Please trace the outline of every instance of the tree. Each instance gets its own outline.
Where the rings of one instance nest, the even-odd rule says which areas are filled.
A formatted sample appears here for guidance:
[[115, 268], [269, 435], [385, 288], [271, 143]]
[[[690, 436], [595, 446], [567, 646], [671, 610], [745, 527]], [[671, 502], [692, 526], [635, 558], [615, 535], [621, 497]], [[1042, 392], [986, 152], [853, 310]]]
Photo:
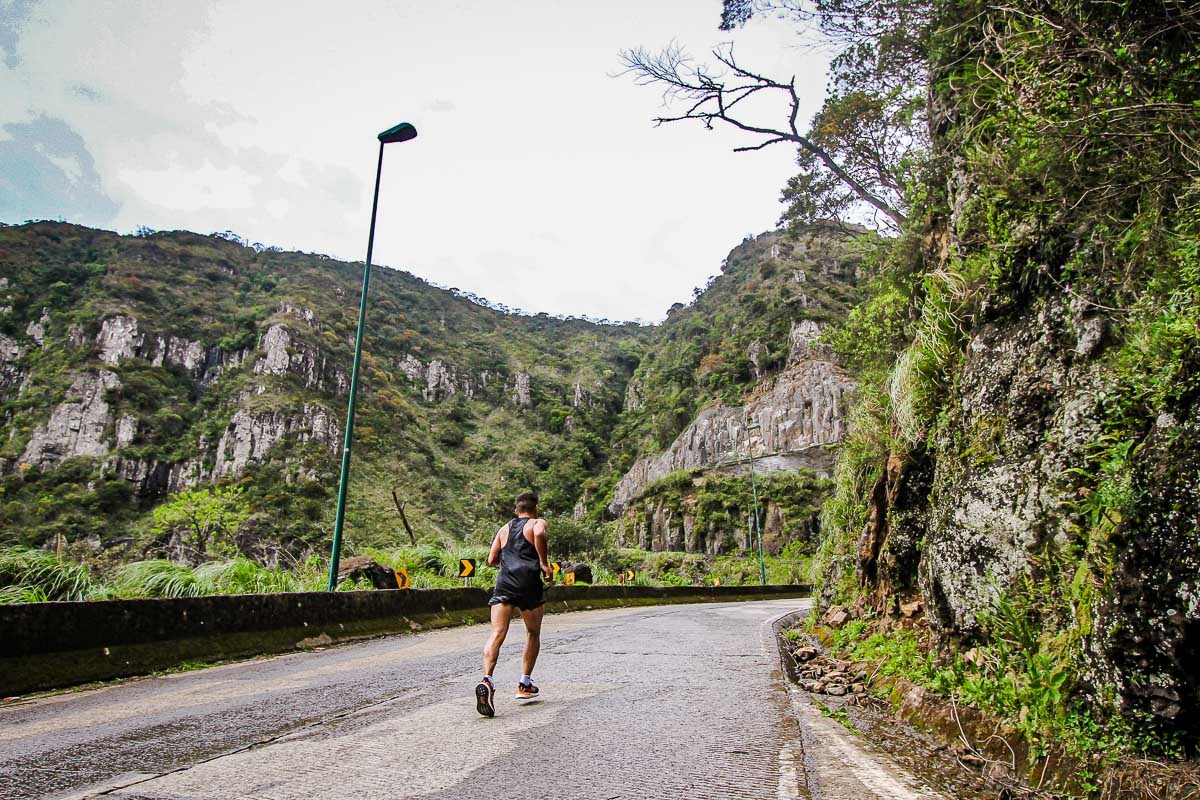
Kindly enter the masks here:
[[156, 537], [175, 537], [190, 562], [200, 563], [212, 556], [230, 557], [238, 552], [233, 537], [249, 515], [248, 502], [241, 487], [214, 487], [181, 492], [174, 495], [154, 510], [152, 531]]
[[[932, 8], [928, 0], [829, 0], [801, 1], [725, 0], [721, 27], [726, 31], [743, 24], [755, 14], [771, 12], [793, 18], [799, 25], [818, 28], [825, 40], [841, 48], [831, 63], [831, 81], [826, 101], [805, 132], [801, 130], [799, 116], [801, 101], [794, 76], [784, 79], [760, 74], [737, 61], [730, 43], [713, 50], [716, 67], [696, 62], [677, 44], [655, 53], [639, 48], [620, 53], [626, 71], [641, 85], [662, 85], [666, 105], [680, 111], [655, 118], [656, 125], [694, 119], [710, 129], [720, 123], [756, 136], [757, 143], [735, 148], [735, 152], [756, 151], [779, 143], [797, 146], [800, 173], [789, 182], [782, 196], [788, 206], [782, 220], [796, 226], [845, 216], [865, 208], [876, 225], [895, 231], [907, 221], [909, 193], [928, 152], [925, 107], [924, 45], [927, 40]], [[762, 100], [773, 97], [783, 99], [783, 116], [761, 118]]]
[[614, 548], [614, 541], [610, 525], [577, 520], [566, 514], [549, 519], [548, 530], [551, 551], [557, 558], [578, 560], [588, 558], [599, 558]]

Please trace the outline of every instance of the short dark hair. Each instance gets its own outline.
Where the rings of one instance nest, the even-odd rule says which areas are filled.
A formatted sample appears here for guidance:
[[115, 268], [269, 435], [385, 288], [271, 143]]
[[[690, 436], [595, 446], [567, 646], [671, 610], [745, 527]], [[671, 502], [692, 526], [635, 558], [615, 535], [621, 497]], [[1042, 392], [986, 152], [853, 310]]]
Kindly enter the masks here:
[[538, 496], [532, 492], [526, 492], [517, 496], [515, 503], [515, 508], [518, 513], [534, 513], [537, 509], [539, 502]]

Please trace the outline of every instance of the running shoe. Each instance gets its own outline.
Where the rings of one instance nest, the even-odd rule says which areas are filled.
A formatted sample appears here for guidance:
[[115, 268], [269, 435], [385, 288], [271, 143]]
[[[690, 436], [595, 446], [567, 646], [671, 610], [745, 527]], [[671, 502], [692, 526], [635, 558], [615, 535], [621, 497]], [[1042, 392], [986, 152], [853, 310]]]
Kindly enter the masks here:
[[477, 710], [480, 715], [487, 717], [494, 717], [495, 713], [494, 705], [493, 701], [495, 692], [493, 683], [489, 679], [485, 678], [479, 682], [475, 689], [475, 693], [477, 702]]
[[516, 695], [516, 699], [531, 699], [537, 697], [539, 690], [532, 682], [528, 683], [519, 683], [517, 688]]

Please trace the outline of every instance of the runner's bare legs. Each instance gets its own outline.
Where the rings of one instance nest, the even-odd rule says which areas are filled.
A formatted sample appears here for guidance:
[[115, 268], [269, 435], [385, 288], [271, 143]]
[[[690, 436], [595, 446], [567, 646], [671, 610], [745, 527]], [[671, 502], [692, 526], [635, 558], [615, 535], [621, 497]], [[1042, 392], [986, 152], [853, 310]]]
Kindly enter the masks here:
[[544, 604], [533, 609], [521, 611], [521, 616], [526, 629], [526, 644], [523, 655], [523, 674], [531, 676], [540, 650], [540, 635], [545, 608]]
[[[499, 603], [491, 606], [491, 633], [484, 647], [483, 654], [483, 671], [486, 676], [492, 676], [498, 657], [500, 649], [507, 635], [513, 613], [516, 609], [515, 606], [503, 603]], [[539, 617], [539, 630], [540, 628], [540, 615]]]

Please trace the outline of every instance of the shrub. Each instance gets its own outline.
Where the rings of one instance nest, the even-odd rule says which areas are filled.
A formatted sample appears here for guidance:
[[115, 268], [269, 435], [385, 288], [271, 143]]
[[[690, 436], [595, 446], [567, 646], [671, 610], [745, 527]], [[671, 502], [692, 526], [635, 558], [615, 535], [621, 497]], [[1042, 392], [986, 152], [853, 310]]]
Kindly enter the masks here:
[[579, 559], [598, 557], [614, 549], [615, 543], [610, 526], [598, 523], [578, 521], [566, 515], [549, 520], [547, 525], [550, 550], [554, 557], [559, 560], [568, 558]]
[[244, 557], [238, 557], [228, 561], [205, 563], [194, 570], [195, 579], [203, 586], [206, 594], [243, 594], [303, 591], [303, 587], [298, 579], [292, 574], [283, 570], [264, 567]]
[[192, 569], [166, 560], [149, 560], [129, 564], [119, 570], [114, 577], [112, 588], [116, 596], [122, 598], [137, 598], [148, 597], [153, 598], [194, 597], [208, 594], [203, 583], [199, 581]]
[[40, 600], [81, 600], [87, 598], [93, 590], [92, 582], [86, 566], [61, 561], [53, 553], [25, 547], [13, 547], [0, 551], [0, 586], [6, 589], [3, 602], [34, 602]]

